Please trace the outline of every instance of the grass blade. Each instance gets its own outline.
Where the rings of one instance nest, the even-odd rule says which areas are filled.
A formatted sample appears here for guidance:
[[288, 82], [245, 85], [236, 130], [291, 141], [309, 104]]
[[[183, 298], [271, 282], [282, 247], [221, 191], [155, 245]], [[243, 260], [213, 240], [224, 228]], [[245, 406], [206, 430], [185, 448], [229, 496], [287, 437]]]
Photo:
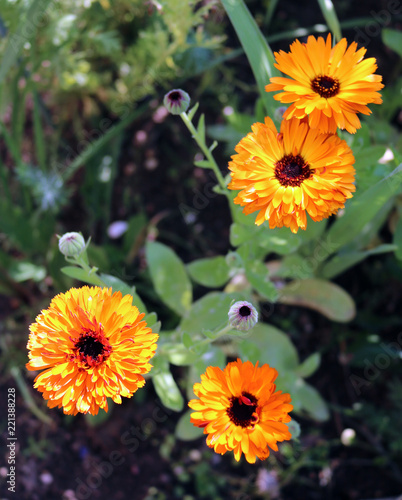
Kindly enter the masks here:
[[274, 99], [272, 93], [265, 92], [265, 86], [269, 83], [269, 79], [274, 76], [280, 76], [279, 72], [274, 66], [274, 56], [269, 46], [255, 21], [251, 15], [243, 0], [222, 0], [222, 3], [231, 22], [239, 38], [241, 44], [247, 56], [256, 80], [260, 94], [262, 98], [267, 112], [272, 116], [274, 111], [278, 105]]
[[336, 41], [340, 41], [342, 37], [340, 25], [338, 18], [336, 14], [334, 6], [331, 0], [318, 0], [318, 3], [322, 12], [324, 18], [330, 29], [331, 30]]

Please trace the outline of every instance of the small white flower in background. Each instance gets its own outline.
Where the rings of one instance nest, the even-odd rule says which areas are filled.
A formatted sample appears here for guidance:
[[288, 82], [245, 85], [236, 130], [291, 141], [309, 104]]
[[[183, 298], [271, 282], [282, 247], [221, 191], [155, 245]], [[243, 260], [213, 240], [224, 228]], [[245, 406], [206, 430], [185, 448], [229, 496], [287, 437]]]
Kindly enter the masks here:
[[252, 304], [246, 301], [238, 301], [232, 305], [229, 311], [228, 316], [230, 325], [234, 328], [241, 331], [247, 331], [254, 327], [258, 321], [258, 313]]
[[340, 438], [343, 445], [348, 446], [350, 446], [353, 442], [356, 436], [356, 434], [355, 430], [350, 428], [347, 428], [343, 430], [341, 434], [341, 438]]

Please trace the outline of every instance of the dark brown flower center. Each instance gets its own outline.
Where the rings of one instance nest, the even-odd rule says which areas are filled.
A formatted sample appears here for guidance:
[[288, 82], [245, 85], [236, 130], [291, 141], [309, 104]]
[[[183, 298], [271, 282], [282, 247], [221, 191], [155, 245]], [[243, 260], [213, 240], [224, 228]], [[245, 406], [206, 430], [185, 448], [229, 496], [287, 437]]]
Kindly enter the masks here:
[[85, 330], [75, 342], [73, 358], [77, 361], [79, 361], [88, 367], [96, 366], [104, 362], [110, 355], [112, 351], [111, 345], [103, 333], [102, 327], [99, 332], [89, 330]]
[[227, 414], [232, 422], [236, 425], [245, 428], [254, 425], [258, 422], [259, 418], [256, 412], [257, 408], [257, 399], [252, 395], [244, 391], [240, 397], [232, 397], [230, 400], [231, 406], [227, 410]]
[[300, 186], [304, 180], [308, 179], [314, 172], [299, 154], [296, 156], [292, 155], [286, 155], [275, 164], [275, 176], [282, 186]]
[[317, 93], [324, 98], [329, 98], [334, 96], [338, 94], [340, 89], [339, 80], [333, 78], [328, 76], [322, 75], [323, 76], [318, 76], [312, 80], [311, 85], [312, 90]]
[[239, 312], [240, 316], [245, 317], [249, 317], [247, 316], [251, 315], [251, 311], [249, 307], [247, 306], [242, 306], [241, 308], [240, 306]]

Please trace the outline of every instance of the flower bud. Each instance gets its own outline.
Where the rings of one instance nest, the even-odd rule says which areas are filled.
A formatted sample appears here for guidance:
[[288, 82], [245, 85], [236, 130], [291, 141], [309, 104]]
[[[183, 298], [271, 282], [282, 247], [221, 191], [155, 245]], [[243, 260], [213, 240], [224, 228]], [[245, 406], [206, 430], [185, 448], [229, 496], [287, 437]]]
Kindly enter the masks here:
[[180, 89], [173, 89], [164, 96], [163, 102], [168, 111], [172, 114], [177, 115], [183, 112], [187, 111], [190, 103], [190, 97], [187, 93]]
[[76, 232], [69, 232], [60, 237], [58, 245], [59, 245], [59, 249], [62, 254], [67, 257], [76, 257], [82, 253], [85, 248], [86, 244], [84, 239], [82, 235]]
[[230, 325], [234, 328], [241, 331], [247, 331], [254, 327], [258, 321], [258, 313], [252, 304], [246, 301], [238, 301], [232, 305], [229, 311], [228, 316]]

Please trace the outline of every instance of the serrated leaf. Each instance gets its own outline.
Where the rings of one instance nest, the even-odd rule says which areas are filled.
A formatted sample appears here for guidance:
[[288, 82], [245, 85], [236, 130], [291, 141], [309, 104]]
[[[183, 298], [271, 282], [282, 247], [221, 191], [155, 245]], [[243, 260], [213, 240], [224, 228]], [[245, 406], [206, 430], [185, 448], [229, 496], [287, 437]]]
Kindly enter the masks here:
[[178, 439], [185, 441], [189, 441], [197, 439], [203, 435], [203, 429], [195, 426], [190, 422], [191, 415], [195, 410], [189, 410], [183, 414], [176, 425], [175, 434]]
[[196, 260], [187, 265], [187, 270], [193, 280], [198, 283], [204, 286], [213, 288], [214, 287], [222, 287], [229, 279], [229, 275], [230, 269], [226, 262], [225, 256], [218, 256], [217, 257], [207, 258]]
[[146, 256], [151, 277], [155, 290], [164, 303], [179, 315], [183, 316], [190, 307], [192, 302], [192, 288], [191, 283], [187, 275], [184, 265], [177, 255], [167, 246], [157, 242], [152, 242], [148, 241], [146, 245]]
[[160, 372], [152, 376], [154, 387], [157, 394], [160, 399], [165, 407], [177, 412], [183, 411], [184, 404], [184, 400], [176, 383], [173, 378], [172, 374], [168, 371], [160, 371]]
[[351, 296], [343, 289], [339, 286], [328, 281], [316, 279], [308, 279], [304, 280], [297, 280], [290, 283], [283, 288], [278, 298], [278, 302], [288, 304], [307, 307], [316, 310], [331, 320], [339, 322], [347, 322], [354, 318], [355, 314], [355, 305]]

